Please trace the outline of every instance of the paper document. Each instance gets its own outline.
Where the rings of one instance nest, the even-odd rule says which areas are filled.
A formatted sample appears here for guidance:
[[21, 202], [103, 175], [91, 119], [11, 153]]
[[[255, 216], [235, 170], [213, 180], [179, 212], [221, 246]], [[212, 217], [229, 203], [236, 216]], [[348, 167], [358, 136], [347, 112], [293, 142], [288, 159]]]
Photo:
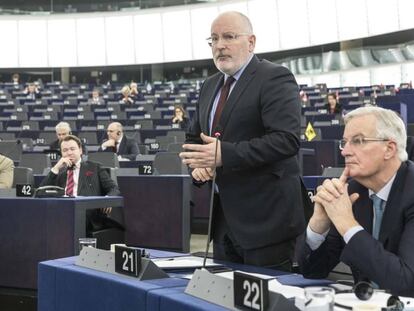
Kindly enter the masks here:
[[[176, 257], [170, 258], [154, 259], [153, 261], [159, 268], [164, 269], [176, 269], [195, 268], [199, 268], [203, 266], [203, 258], [199, 257], [191, 256], [188, 256], [184, 257]], [[207, 259], [206, 263], [206, 267], [217, 267], [222, 266], [221, 264], [215, 263], [211, 259]]]

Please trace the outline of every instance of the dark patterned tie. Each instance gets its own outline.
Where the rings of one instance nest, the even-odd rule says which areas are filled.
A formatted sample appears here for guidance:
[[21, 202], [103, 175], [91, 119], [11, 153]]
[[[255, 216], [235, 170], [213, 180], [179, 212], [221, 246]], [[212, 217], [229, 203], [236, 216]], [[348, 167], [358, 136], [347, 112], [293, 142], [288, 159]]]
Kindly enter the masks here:
[[235, 81], [235, 77], [229, 76], [223, 86], [221, 90], [221, 92], [218, 103], [216, 109], [213, 121], [211, 131], [213, 135], [215, 131], [217, 131], [216, 127], [219, 121], [224, 107], [227, 100], [232, 83]]
[[379, 234], [383, 216], [384, 210], [384, 201], [376, 195], [375, 194], [370, 198], [373, 200], [373, 204], [375, 219], [373, 226], [372, 234], [374, 238], [378, 240], [379, 238]]
[[73, 196], [74, 194], [74, 169], [68, 169], [67, 172], [67, 176], [66, 191], [66, 195], [69, 196]]

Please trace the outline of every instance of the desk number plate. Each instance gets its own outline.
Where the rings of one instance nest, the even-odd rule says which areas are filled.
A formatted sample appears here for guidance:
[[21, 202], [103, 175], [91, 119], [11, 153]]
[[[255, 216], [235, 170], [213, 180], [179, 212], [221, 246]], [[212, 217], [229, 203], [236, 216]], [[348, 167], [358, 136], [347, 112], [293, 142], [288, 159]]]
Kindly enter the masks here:
[[115, 272], [126, 275], [138, 277], [141, 267], [141, 253], [139, 249], [119, 246], [115, 246]]
[[32, 197], [33, 195], [33, 186], [30, 184], [16, 184], [16, 196], [19, 197]]
[[143, 164], [140, 164], [138, 165], [139, 175], [151, 175], [153, 174], [153, 170], [152, 163], [147, 163]]
[[267, 308], [269, 299], [268, 280], [257, 277], [247, 274], [236, 271], [234, 273], [234, 301], [235, 307], [244, 310], [258, 310], [263, 311]]

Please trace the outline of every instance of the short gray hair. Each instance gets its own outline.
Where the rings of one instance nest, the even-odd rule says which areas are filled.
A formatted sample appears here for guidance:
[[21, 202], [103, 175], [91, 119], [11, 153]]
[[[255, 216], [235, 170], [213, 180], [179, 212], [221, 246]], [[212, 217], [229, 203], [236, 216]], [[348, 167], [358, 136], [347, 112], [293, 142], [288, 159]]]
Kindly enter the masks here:
[[369, 115], [373, 115], [376, 119], [376, 128], [377, 136], [380, 138], [390, 139], [396, 142], [397, 146], [397, 153], [400, 161], [405, 161], [408, 159], [408, 155], [406, 151], [407, 135], [406, 128], [404, 123], [400, 116], [395, 112], [391, 110], [373, 106], [365, 107], [358, 108], [347, 113], [344, 117], [345, 126], [352, 118], [359, 117]]
[[69, 123], [65, 122], [60, 122], [56, 125], [55, 130], [57, 131], [59, 129], [67, 129], [70, 133], [71, 131], [71, 127]]

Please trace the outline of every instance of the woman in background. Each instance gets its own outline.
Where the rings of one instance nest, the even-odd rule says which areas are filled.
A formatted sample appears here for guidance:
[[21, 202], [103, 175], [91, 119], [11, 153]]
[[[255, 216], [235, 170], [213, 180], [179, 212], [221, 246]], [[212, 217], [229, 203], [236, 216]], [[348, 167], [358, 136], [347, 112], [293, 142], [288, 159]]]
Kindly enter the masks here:
[[123, 104], [133, 104], [134, 102], [134, 101], [130, 96], [131, 92], [129, 87], [130, 86], [126, 85], [121, 89], [121, 96], [120, 103]]
[[330, 93], [327, 95], [327, 99], [328, 103], [325, 106], [328, 111], [329, 114], [338, 114], [342, 112], [342, 108], [340, 104], [338, 103], [336, 94], [334, 93]]
[[189, 125], [189, 120], [186, 115], [186, 113], [184, 109], [181, 105], [176, 105], [174, 108], [174, 115], [172, 119], [172, 123], [175, 124], [179, 124], [179, 127], [182, 129], [187, 129]]

